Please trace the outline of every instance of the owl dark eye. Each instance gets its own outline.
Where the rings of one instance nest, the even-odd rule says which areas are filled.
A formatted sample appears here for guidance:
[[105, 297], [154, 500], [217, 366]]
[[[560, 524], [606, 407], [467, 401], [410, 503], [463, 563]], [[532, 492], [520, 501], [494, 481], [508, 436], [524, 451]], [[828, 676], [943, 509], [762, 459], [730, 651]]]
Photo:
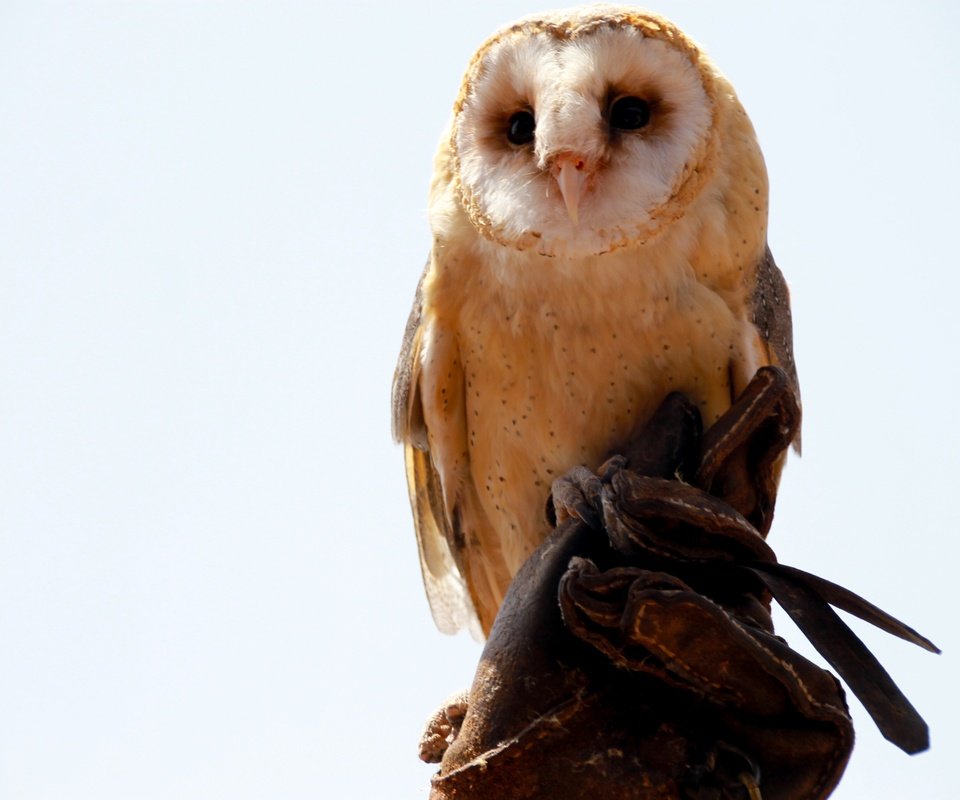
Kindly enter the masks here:
[[523, 145], [532, 142], [534, 138], [536, 123], [533, 114], [527, 111], [520, 111], [513, 114], [508, 121], [507, 137], [509, 142], [515, 145]]
[[637, 97], [628, 96], [617, 99], [613, 104], [610, 110], [610, 123], [613, 128], [624, 130], [637, 130], [644, 127], [651, 121], [651, 108], [649, 102]]

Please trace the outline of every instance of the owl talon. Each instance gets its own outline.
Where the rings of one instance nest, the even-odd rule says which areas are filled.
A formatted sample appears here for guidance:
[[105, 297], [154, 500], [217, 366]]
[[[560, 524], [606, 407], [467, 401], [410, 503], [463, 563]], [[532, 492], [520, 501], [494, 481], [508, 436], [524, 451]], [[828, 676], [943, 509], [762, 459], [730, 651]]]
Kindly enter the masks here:
[[599, 478], [602, 483], [608, 483], [612, 478], [615, 473], [627, 467], [628, 459], [623, 455], [614, 455], [607, 459], [599, 468], [597, 472]]
[[746, 772], [742, 772], [738, 777], [740, 781], [747, 790], [750, 800], [762, 800], [762, 796], [759, 785], [754, 776]]
[[565, 475], [555, 480], [552, 486], [552, 501], [556, 524], [558, 525], [572, 518], [579, 519], [592, 528], [602, 529], [602, 512], [600, 503], [602, 483], [600, 478], [584, 466], [576, 466]]

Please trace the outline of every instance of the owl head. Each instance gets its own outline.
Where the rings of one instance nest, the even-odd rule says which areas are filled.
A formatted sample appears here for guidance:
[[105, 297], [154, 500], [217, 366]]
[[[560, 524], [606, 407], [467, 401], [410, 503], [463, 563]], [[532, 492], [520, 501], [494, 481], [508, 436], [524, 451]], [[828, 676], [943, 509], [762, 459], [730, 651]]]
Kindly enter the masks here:
[[[731, 88], [696, 45], [671, 23], [655, 15], [623, 7], [594, 6], [527, 18], [499, 32], [482, 45], [469, 64], [456, 102], [447, 147], [452, 163], [453, 193], [474, 228], [486, 239], [506, 247], [551, 256], [591, 256], [650, 241], [687, 212], [714, 177], [720, 157], [724, 114], [745, 116]], [[762, 163], [751, 129], [752, 157]]]

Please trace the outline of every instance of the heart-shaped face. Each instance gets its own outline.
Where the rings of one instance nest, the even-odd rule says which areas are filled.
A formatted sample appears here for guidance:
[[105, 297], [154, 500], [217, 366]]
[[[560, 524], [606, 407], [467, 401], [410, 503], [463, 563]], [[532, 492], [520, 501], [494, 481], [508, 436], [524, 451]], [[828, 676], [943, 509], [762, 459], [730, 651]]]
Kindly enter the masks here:
[[461, 202], [476, 227], [487, 238], [517, 249], [531, 248], [545, 255], [585, 256], [607, 252], [655, 236], [663, 226], [680, 216], [706, 183], [716, 158], [716, 87], [713, 68], [691, 41], [665, 20], [631, 11], [594, 8], [568, 15], [524, 21], [492, 38], [477, 52], [467, 72], [455, 110], [451, 144], [455, 157]]

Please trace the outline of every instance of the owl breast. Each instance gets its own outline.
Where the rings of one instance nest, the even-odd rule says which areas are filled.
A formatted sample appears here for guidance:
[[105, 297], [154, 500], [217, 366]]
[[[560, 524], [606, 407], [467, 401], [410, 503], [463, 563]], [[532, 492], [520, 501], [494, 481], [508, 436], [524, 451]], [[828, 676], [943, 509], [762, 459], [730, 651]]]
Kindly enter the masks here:
[[671, 391], [682, 391], [698, 404], [707, 426], [731, 403], [731, 364], [752, 375], [759, 354], [750, 351], [751, 333], [716, 293], [697, 282], [690, 265], [661, 257], [651, 248], [642, 259], [635, 249], [570, 264], [552, 261], [505, 272], [481, 271], [465, 284], [457, 334], [465, 381], [465, 410], [469, 473], [479, 507], [472, 515], [477, 529], [469, 532], [488, 556], [498, 554], [511, 576], [548, 532], [544, 508], [553, 480], [580, 463], [593, 469], [625, 443]]

